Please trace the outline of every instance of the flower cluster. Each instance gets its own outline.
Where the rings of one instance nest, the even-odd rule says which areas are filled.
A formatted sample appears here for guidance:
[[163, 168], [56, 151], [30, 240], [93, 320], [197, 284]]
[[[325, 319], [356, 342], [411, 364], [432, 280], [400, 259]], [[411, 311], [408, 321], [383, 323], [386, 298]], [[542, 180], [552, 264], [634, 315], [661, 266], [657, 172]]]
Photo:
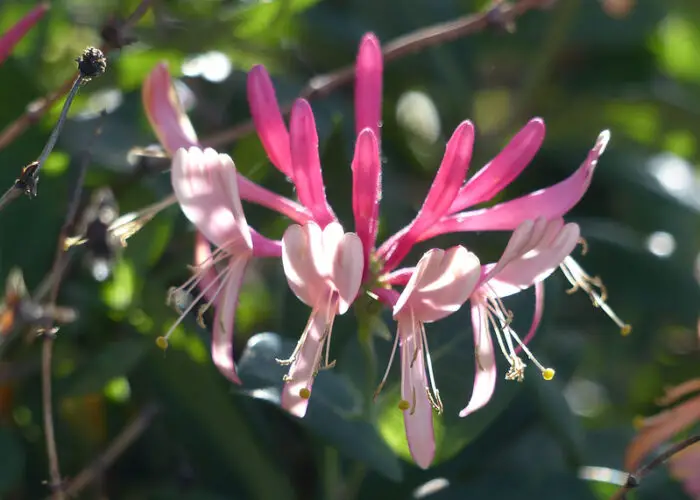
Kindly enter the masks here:
[[[326, 198], [314, 115], [308, 102], [300, 98], [293, 104], [288, 126], [283, 119], [270, 77], [263, 66], [255, 66], [248, 75], [248, 100], [257, 132], [271, 163], [294, 184], [298, 202], [268, 191], [238, 173], [231, 157], [200, 147], [194, 130], [179, 105], [166, 66], [158, 65], [144, 83], [143, 98], [148, 117], [162, 145], [172, 156], [172, 186], [184, 214], [197, 227], [195, 274], [180, 290], [201, 290], [193, 304], [203, 299], [215, 309], [212, 345], [213, 362], [229, 380], [239, 383], [231, 346], [237, 300], [247, 264], [255, 257], [280, 257], [291, 291], [311, 309], [309, 320], [292, 355], [279, 363], [289, 365], [282, 394], [282, 406], [297, 417], [304, 417], [317, 371], [334, 365], [328, 354], [335, 316], [344, 314], [361, 293], [390, 307], [398, 326], [387, 374], [397, 349], [400, 353], [402, 382], [399, 408], [403, 412], [408, 443], [417, 465], [427, 468], [434, 457], [433, 410], [444, 410], [433, 374], [426, 325], [446, 317], [470, 302], [477, 364], [473, 395], [459, 415], [466, 416], [487, 404], [494, 390], [497, 376], [494, 337], [508, 364], [507, 379], [523, 380], [525, 365], [520, 352], [550, 380], [555, 371], [540, 364], [526, 345], [536, 329], [543, 310], [543, 280], [559, 267], [575, 288], [581, 288], [627, 332], [629, 328], [608, 308], [600, 279], [589, 277], [570, 256], [580, 239], [579, 226], [561, 219], [581, 198], [589, 186], [594, 169], [610, 138], [604, 130], [581, 166], [565, 181], [525, 196], [482, 209], [471, 208], [495, 197], [519, 175], [534, 157], [544, 140], [544, 121], [534, 118], [522, 128], [496, 157], [465, 182], [473, 150], [474, 128], [470, 121], [461, 122], [448, 141], [438, 172], [417, 215], [407, 226], [380, 244], [376, 245], [381, 193], [381, 115], [383, 60], [379, 42], [371, 33], [362, 38], [356, 63], [355, 100], [356, 143], [352, 163], [354, 232], [346, 232]], [[513, 232], [498, 262], [486, 264], [464, 246], [428, 250], [414, 267], [400, 267], [415, 244], [445, 233], [494, 230]], [[281, 241], [269, 240], [248, 226], [240, 199], [273, 209], [292, 220]], [[524, 340], [510, 327], [512, 316], [501, 299], [534, 286], [536, 294], [534, 321]]]

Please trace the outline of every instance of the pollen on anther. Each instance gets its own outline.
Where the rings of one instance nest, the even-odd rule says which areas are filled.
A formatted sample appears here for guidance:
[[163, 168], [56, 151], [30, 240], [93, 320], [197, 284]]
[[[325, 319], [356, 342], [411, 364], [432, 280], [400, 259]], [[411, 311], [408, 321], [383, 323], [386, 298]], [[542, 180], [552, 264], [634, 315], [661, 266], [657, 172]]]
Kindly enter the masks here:
[[542, 371], [542, 376], [544, 380], [549, 381], [553, 379], [555, 375], [555, 370], [551, 368], [547, 368]]
[[398, 408], [403, 411], [407, 410], [410, 408], [410, 404], [407, 400], [401, 399], [398, 404]]
[[157, 336], [156, 343], [157, 347], [161, 349], [161, 350], [165, 350], [168, 348], [169, 344], [168, 340], [163, 336], [159, 336], [158, 338]]
[[302, 399], [306, 399], [307, 400], [310, 398], [311, 392], [308, 388], [303, 388], [299, 390], [299, 395]]
[[622, 326], [620, 331], [622, 336], [626, 336], [630, 334], [632, 331], [632, 326], [628, 324], [625, 324]]

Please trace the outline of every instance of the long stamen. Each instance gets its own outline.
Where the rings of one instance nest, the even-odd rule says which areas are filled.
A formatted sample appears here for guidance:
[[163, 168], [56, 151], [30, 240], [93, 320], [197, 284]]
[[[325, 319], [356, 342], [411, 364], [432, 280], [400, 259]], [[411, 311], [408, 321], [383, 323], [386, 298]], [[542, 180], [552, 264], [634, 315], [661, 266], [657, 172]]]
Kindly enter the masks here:
[[189, 304], [164, 336], [158, 337], [157, 341], [156, 341], [159, 347], [163, 348], [167, 347], [169, 338], [175, 330], [194, 307], [219, 280], [220, 282], [212, 298], [212, 302], [213, 302], [226, 284], [230, 269], [226, 269], [222, 273], [218, 274], [216, 278], [204, 288], [196, 298]]
[[603, 310], [613, 321], [620, 329], [622, 335], [628, 335], [632, 330], [631, 326], [620, 319], [607, 303], [607, 290], [599, 277], [592, 277], [587, 274], [574, 259], [570, 257], [566, 257], [560, 267], [565, 277], [571, 283], [572, 287], [567, 293], [573, 293], [581, 288], [590, 298], [594, 306]]
[[374, 393], [373, 399], [375, 400], [381, 391], [387, 380], [395, 355], [398, 345], [399, 335], [397, 331], [395, 338], [393, 346], [387, 366], [384, 374], [379, 385]]
[[331, 292], [326, 315], [327, 320], [327, 324], [325, 329], [323, 338], [325, 343], [325, 365], [318, 369], [324, 370], [333, 368], [336, 363], [336, 359], [329, 363], [330, 355], [330, 348], [333, 324], [337, 310], [337, 300], [332, 299], [334, 292]]
[[429, 399], [433, 407], [441, 414], [444, 409], [435, 380], [426, 332], [423, 324], [421, 322], [419, 326], [423, 348], [425, 354], [426, 364], [428, 372], [430, 385], [426, 390]]
[[[279, 364], [283, 366], [291, 365], [295, 360], [308, 335], [316, 310], [313, 310], [309, 318], [300, 338], [297, 343], [294, 350], [289, 358], [283, 359], [279, 358], [275, 358], [275, 361]], [[284, 380], [286, 381], [290, 380], [286, 374]]]

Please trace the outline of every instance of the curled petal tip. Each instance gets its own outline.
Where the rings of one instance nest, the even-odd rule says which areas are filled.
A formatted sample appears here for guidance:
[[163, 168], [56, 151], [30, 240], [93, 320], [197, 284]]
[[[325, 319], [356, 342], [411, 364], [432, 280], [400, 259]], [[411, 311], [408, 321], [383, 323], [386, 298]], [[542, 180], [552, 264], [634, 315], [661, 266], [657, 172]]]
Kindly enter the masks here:
[[595, 148], [600, 156], [605, 150], [610, 139], [611, 135], [610, 131], [606, 129], [601, 132], [598, 137], [596, 143]]

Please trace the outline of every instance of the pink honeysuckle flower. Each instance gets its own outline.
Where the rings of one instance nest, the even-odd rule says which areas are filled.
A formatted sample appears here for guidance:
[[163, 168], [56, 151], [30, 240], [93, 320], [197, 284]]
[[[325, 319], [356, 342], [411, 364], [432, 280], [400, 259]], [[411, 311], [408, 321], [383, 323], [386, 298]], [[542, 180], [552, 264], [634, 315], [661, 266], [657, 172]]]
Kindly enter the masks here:
[[[550, 220], [539, 218], [534, 221], [527, 220], [520, 224], [513, 233], [507, 246], [498, 262], [484, 266], [484, 271], [477, 289], [470, 297], [476, 360], [476, 366], [473, 393], [468, 405], [459, 413], [464, 417], [485, 406], [494, 392], [497, 374], [492, 335], [496, 337], [500, 349], [510, 366], [505, 379], [523, 381], [525, 364], [517, 354], [521, 349], [541, 372], [546, 381], [553, 378], [554, 370], [543, 366], [526, 346], [527, 336], [523, 341], [510, 326], [512, 314], [505, 309], [502, 299], [541, 282], [552, 273], [573, 250], [578, 243], [580, 232], [578, 225], [573, 223], [565, 224], [562, 218]], [[536, 297], [536, 310], [531, 333], [536, 328], [541, 315], [542, 294]]]
[[[181, 321], [200, 299], [207, 297], [207, 306], [217, 303], [212, 338], [212, 355], [214, 363], [229, 380], [240, 383], [235, 367], [232, 350], [234, 319], [240, 288], [247, 265], [253, 256], [268, 257], [281, 257], [281, 246], [279, 242], [269, 240], [248, 227], [240, 201], [237, 173], [232, 159], [227, 155], [218, 154], [212, 149], [202, 150], [196, 147], [187, 149], [177, 149], [172, 162], [172, 187], [183, 212], [209, 242], [218, 248], [212, 255], [208, 246], [197, 245], [197, 251], [206, 253], [198, 260], [199, 267], [192, 278], [180, 288], [171, 291], [171, 297], [183, 290], [190, 291], [199, 284], [201, 292], [185, 309], [178, 320], [161, 340], [161, 344], [167, 345], [167, 339]], [[215, 266], [220, 263], [225, 264], [220, 271]]]
[[4, 62], [18, 43], [21, 41], [31, 28], [33, 28], [44, 15], [51, 6], [47, 3], [41, 3], [30, 11], [21, 19], [4, 33], [0, 38], [0, 63]]
[[669, 467], [671, 475], [678, 480], [682, 482], [684, 490], [691, 498], [696, 500], [700, 499], [700, 445], [696, 444], [689, 447], [673, 456], [669, 459]]
[[[362, 244], [355, 233], [344, 233], [340, 223], [331, 222], [322, 230], [316, 223], [310, 222], [304, 226], [292, 225], [287, 228], [282, 241], [282, 256], [284, 271], [291, 289], [300, 300], [313, 309], [307, 326], [290, 358], [278, 362], [291, 365], [286, 377], [281, 399], [282, 407], [298, 417], [305, 415], [315, 375], [319, 369], [331, 367], [334, 363], [329, 362], [329, 349], [333, 322], [336, 314], [344, 314], [359, 292], [363, 273]], [[324, 344], [326, 348], [325, 365], [321, 366]]]
[[398, 345], [400, 345], [401, 361], [401, 400], [398, 407], [403, 411], [407, 441], [413, 458], [420, 467], [427, 468], [433, 460], [435, 449], [433, 426], [433, 409], [443, 412], [443, 405], [435, 383], [424, 323], [431, 323], [456, 312], [469, 297], [479, 280], [481, 270], [478, 258], [460, 245], [447, 250], [433, 249], [425, 253], [400, 296], [389, 290], [379, 290], [393, 306], [393, 316], [398, 325], [394, 345], [385, 374], [377, 392], [381, 389], [388, 375]]

